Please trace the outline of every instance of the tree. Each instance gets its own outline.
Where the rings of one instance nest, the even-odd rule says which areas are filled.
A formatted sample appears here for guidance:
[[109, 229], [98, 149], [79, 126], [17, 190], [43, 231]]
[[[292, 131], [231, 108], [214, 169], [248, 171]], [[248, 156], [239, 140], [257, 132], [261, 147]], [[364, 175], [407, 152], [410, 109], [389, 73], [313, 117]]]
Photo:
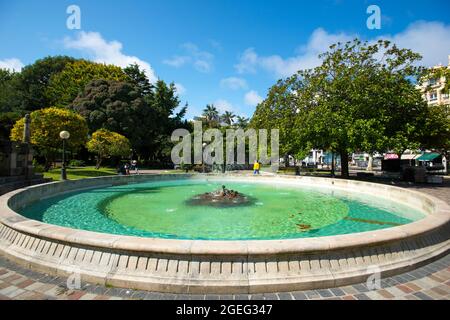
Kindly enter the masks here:
[[124, 73], [129, 77], [129, 82], [133, 84], [136, 88], [138, 88], [143, 96], [147, 96], [152, 94], [152, 91], [154, 87], [150, 82], [145, 73], [143, 70], [141, 70], [137, 64], [132, 64], [127, 67], [123, 69]]
[[103, 159], [108, 158], [115, 156], [120, 157], [129, 155], [131, 146], [129, 140], [125, 137], [115, 132], [112, 132], [106, 129], [100, 129], [93, 133], [92, 137], [87, 143], [87, 147], [88, 151], [96, 154], [96, 169], [99, 169]]
[[371, 45], [356, 39], [343, 44], [339, 43], [331, 46], [329, 51], [319, 56], [322, 61], [321, 65], [311, 70], [302, 70], [286, 80], [281, 80], [272, 88], [268, 98], [257, 108], [253, 122], [257, 126], [268, 124], [280, 127], [280, 140], [287, 144], [281, 150], [306, 150], [310, 148], [328, 149], [341, 155], [341, 177], [348, 177], [348, 154], [358, 150], [370, 152], [392, 150], [400, 154], [406, 149], [418, 146], [425, 121], [426, 107], [421, 95], [412, 82], [422, 74], [422, 68], [415, 67], [415, 63], [422, 57], [408, 49], [399, 49], [388, 41], [380, 41]]
[[437, 151], [445, 156], [447, 160], [450, 159], [450, 105], [437, 105], [435, 106], [430, 106], [428, 109], [428, 115], [426, 118], [426, 124], [423, 136], [422, 144], [423, 148], [429, 149]]
[[18, 79], [16, 87], [19, 104], [18, 108], [24, 112], [30, 112], [44, 107], [45, 108], [52, 106], [52, 101], [45, 94], [51, 78], [64, 70], [67, 65], [76, 61], [74, 58], [66, 56], [50, 56], [36, 61], [32, 64], [24, 67], [18, 76]]
[[151, 129], [148, 125], [153, 127], [157, 125], [155, 112], [147, 105], [137, 89], [127, 82], [121, 82], [109, 80], [92, 80], [84, 89], [80, 95], [68, 107], [83, 116], [86, 120], [91, 133], [103, 128], [123, 135], [129, 138], [134, 148], [139, 148], [145, 144], [145, 141], [151, 139], [148, 134]]
[[217, 109], [214, 105], [209, 105], [209, 103], [203, 111], [202, 115], [206, 120], [206, 121], [210, 127], [217, 126], [217, 125], [219, 121], [219, 113]]
[[[46, 159], [46, 169], [48, 170], [62, 144], [59, 134], [64, 130], [69, 131], [70, 135], [66, 145], [69, 150], [76, 151], [85, 144], [87, 139], [88, 129], [85, 119], [81, 116], [69, 110], [52, 107], [35, 111], [30, 114], [31, 120], [31, 144], [35, 146], [38, 150]], [[16, 122], [11, 131], [11, 141], [21, 141], [23, 136], [24, 123], [25, 119], [23, 118]]]
[[22, 117], [20, 113], [16, 112], [1, 112], [0, 115], [0, 140], [9, 140], [11, 130], [16, 122]]
[[234, 123], [234, 119], [236, 118], [236, 115], [233, 113], [229, 111], [225, 111], [222, 115], [221, 118], [224, 123], [230, 126]]
[[248, 127], [249, 123], [250, 120], [248, 118], [241, 116], [237, 116], [237, 120], [236, 123], [237, 127], [241, 128], [242, 129], [246, 129]]
[[265, 129], [270, 130], [275, 129], [279, 129], [279, 138], [280, 144], [279, 148], [280, 154], [284, 156], [286, 165], [290, 164], [287, 160], [289, 155], [293, 155], [299, 158], [304, 158], [312, 147], [311, 142], [306, 141], [308, 139], [300, 140], [297, 134], [295, 126], [300, 108], [297, 107], [298, 102], [296, 101], [298, 98], [297, 94], [292, 93], [299, 89], [295, 87], [296, 83], [292, 77], [286, 80], [281, 80], [269, 90], [268, 96], [263, 102], [258, 105], [249, 125], [253, 128], [258, 129]]
[[4, 69], [0, 69], [0, 113], [9, 112], [18, 112], [20, 104], [19, 93], [17, 86], [18, 81], [19, 73], [14, 72], [10, 72], [9, 70]]
[[152, 94], [144, 97], [151, 109], [156, 112], [156, 123], [152, 122], [154, 120], [150, 120], [148, 127], [152, 130], [148, 132], [152, 139], [148, 139], [147, 143], [144, 147], [143, 153], [145, 157], [154, 160], [163, 160], [168, 161], [170, 158], [171, 149], [173, 145], [169, 138], [175, 129], [182, 128], [190, 128], [189, 124], [183, 119], [186, 113], [188, 105], [187, 104], [176, 111], [180, 104], [175, 85], [172, 83], [167, 85], [164, 81], [160, 80], [155, 83]]
[[106, 80], [125, 81], [130, 80], [129, 76], [119, 67], [112, 65], [108, 65], [81, 60], [80, 60], [67, 64], [61, 72], [53, 75], [50, 80], [45, 92], [47, 98], [51, 104], [57, 107], [65, 107], [72, 103], [77, 96], [82, 93], [86, 85], [92, 81], [102, 79]]
[[86, 119], [91, 133], [102, 128], [122, 134], [129, 139], [134, 150], [144, 159], [159, 159], [165, 154], [170, 155], [170, 150], [167, 150], [170, 135], [174, 129], [184, 126], [182, 119], [186, 111], [186, 107], [181, 108], [179, 112], [174, 112], [179, 105], [174, 85], [167, 86], [164, 81], [158, 81], [152, 89], [151, 93], [143, 95], [141, 91], [131, 83], [106, 80], [94, 80], [88, 84], [82, 92], [69, 107], [80, 114]]

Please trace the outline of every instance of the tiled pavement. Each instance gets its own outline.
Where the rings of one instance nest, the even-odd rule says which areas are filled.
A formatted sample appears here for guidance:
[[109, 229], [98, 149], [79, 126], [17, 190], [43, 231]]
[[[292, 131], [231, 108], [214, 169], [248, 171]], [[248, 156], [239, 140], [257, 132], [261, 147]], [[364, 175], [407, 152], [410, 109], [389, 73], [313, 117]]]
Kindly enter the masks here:
[[[365, 284], [360, 284], [336, 288], [283, 293], [276, 293], [245, 295], [192, 295], [180, 294], [180, 295], [131, 290], [107, 287], [82, 282], [81, 290], [67, 290], [67, 278], [55, 277], [31, 271], [10, 262], [0, 255], [0, 300], [11, 299], [32, 300], [54, 300], [58, 299], [71, 300], [111, 300], [134, 299], [157, 300], [163, 299], [202, 300], [208, 299], [233, 300], [302, 300], [325, 299], [352, 300], [383, 299], [416, 300], [450, 300], [450, 254], [421, 268], [397, 276], [381, 279], [381, 289], [375, 290], [369, 290]], [[398, 186], [413, 189], [430, 194], [450, 203], [450, 179], [446, 179], [443, 185], [433, 187], [429, 185], [410, 185], [398, 182]]]
[[409, 300], [450, 300], [450, 254], [419, 269], [393, 277], [381, 279], [381, 288], [377, 290], [369, 290], [365, 284], [318, 290], [261, 294], [217, 295], [204, 295], [168, 294], [107, 287], [82, 282], [80, 290], [67, 290], [67, 278], [55, 277], [28, 270], [11, 262], [0, 256], [0, 300], [8, 300], [12, 299], [23, 300], [118, 300], [126, 299], [165, 300], [313, 300], [322, 299], [345, 300], [384, 300], [388, 299]]

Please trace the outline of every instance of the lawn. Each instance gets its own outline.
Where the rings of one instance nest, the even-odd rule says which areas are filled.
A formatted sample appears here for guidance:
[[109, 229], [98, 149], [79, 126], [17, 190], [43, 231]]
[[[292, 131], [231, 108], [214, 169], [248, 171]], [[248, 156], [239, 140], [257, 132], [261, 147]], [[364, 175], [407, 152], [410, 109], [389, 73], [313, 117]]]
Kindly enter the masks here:
[[[70, 180], [75, 180], [94, 177], [105, 176], [116, 175], [116, 169], [112, 168], [105, 168], [95, 169], [95, 167], [81, 167], [79, 168], [67, 168], [67, 178]], [[54, 181], [61, 180], [61, 168], [52, 169], [44, 173], [44, 178], [53, 178]]]

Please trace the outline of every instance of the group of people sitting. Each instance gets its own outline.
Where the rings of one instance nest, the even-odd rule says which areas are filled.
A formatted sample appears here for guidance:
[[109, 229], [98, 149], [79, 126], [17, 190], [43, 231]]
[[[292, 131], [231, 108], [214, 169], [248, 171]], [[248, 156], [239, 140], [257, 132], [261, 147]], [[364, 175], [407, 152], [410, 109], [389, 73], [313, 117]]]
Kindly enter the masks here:
[[132, 160], [131, 163], [120, 164], [120, 165], [117, 170], [117, 173], [120, 175], [130, 175], [132, 170], [133, 172], [134, 170], [134, 174], [139, 174], [139, 171], [138, 167], [137, 162], [136, 160]]

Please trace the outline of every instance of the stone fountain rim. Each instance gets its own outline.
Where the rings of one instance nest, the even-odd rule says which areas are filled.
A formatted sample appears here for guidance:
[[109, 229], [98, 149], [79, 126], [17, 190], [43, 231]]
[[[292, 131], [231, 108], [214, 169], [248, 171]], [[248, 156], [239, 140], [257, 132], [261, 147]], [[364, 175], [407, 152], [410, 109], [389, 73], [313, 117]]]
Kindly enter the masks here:
[[[361, 247], [368, 247], [396, 242], [409, 238], [414, 238], [446, 226], [450, 220], [450, 206], [443, 201], [432, 196], [419, 192], [392, 186], [358, 181], [317, 177], [267, 176], [218, 175], [163, 174], [161, 175], [115, 176], [101, 177], [72, 181], [48, 183], [15, 190], [0, 197], [0, 223], [23, 234], [60, 243], [66, 243], [82, 247], [111, 249], [117, 251], [186, 255], [226, 255], [239, 256], [327, 252], [337, 250]], [[422, 206], [421, 210], [426, 214], [425, 218], [409, 224], [375, 231], [323, 237], [273, 240], [183, 240], [114, 235], [57, 226], [26, 218], [15, 212], [11, 207], [16, 199], [30, 195], [42, 194], [52, 189], [59, 190], [58, 194], [80, 190], [116, 185], [149, 181], [185, 179], [205, 179], [228, 180], [237, 181], [242, 180], [255, 182], [286, 183], [297, 185], [311, 185], [350, 190], [363, 193], [371, 191], [381, 193], [392, 200], [397, 196], [405, 198], [402, 202], [412, 207], [410, 201], [415, 201]]]

